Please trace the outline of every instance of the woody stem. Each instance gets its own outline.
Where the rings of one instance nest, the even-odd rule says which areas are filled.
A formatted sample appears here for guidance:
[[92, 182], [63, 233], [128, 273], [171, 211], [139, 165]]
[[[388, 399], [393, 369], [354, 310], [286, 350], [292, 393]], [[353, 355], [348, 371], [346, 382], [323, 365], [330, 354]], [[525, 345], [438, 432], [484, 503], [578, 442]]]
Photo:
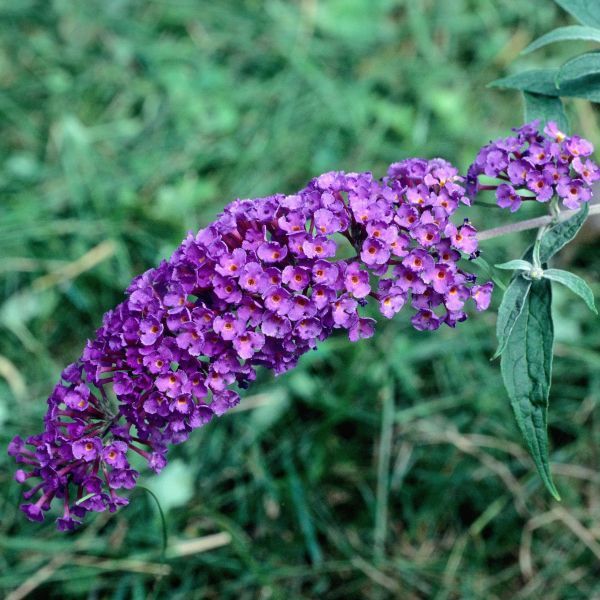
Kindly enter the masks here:
[[[571, 217], [579, 211], [574, 210], [561, 211], [559, 218], [549, 215], [522, 221], [482, 231], [477, 234], [478, 241], [484, 241], [498, 237], [532, 229], [539, 228], [551, 224], [557, 220], [561, 222]], [[600, 204], [595, 204], [589, 206], [589, 216], [600, 214]]]

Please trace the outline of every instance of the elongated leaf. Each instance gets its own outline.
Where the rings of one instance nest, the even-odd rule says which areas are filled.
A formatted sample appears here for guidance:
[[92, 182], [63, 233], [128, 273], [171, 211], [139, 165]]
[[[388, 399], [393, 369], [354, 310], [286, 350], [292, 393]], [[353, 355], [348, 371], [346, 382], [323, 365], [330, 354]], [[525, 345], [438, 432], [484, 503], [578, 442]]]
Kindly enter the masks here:
[[525, 305], [511, 332], [501, 359], [501, 368], [504, 384], [508, 393], [516, 420], [540, 475], [549, 492], [559, 501], [560, 497], [552, 480], [549, 463], [547, 431], [547, 412], [552, 366], [553, 324], [551, 312], [551, 286], [549, 281], [543, 279], [532, 283]]
[[578, 20], [582, 24], [600, 28], [600, 3], [596, 0], [555, 0], [556, 3]]
[[586, 99], [592, 102], [600, 102], [600, 74], [594, 74], [573, 80], [563, 81], [560, 85], [558, 93], [561, 97], [577, 97]]
[[600, 43], [600, 30], [593, 27], [575, 25], [558, 28], [544, 35], [533, 42], [522, 51], [521, 54], [527, 54], [547, 45], [558, 42], [576, 40], [591, 41]]
[[569, 288], [572, 292], [581, 297], [587, 305], [590, 310], [596, 314], [598, 314], [595, 306], [593, 293], [588, 284], [580, 277], [570, 272], [558, 269], [548, 269], [544, 271], [544, 277], [551, 280], [562, 284]]
[[543, 95], [556, 97], [560, 94], [555, 83], [558, 72], [558, 68], [551, 68], [549, 69], [536, 69], [525, 71], [503, 78], [494, 81], [487, 85], [491, 87], [496, 87], [519, 90]]
[[580, 211], [568, 219], [556, 225], [547, 231], [543, 236], [540, 243], [540, 259], [541, 263], [545, 263], [576, 236], [588, 216], [589, 210], [588, 204], [584, 202]]
[[560, 89], [556, 87], [556, 81], [559, 74], [559, 68], [551, 69], [537, 69], [519, 73], [491, 82], [488, 86], [509, 89], [516, 89], [525, 92], [554, 97], [580, 97], [595, 102], [600, 102], [600, 75], [592, 75], [562, 82]]
[[580, 55], [564, 63], [560, 68], [556, 79], [556, 83], [559, 89], [563, 81], [575, 80], [584, 77], [600, 74], [600, 51], [595, 51]]
[[569, 122], [562, 102], [560, 98], [527, 92], [523, 92], [525, 107], [525, 122], [529, 122], [538, 119], [543, 127], [550, 121], [556, 122], [560, 130], [566, 132], [569, 130]]
[[532, 269], [533, 265], [529, 262], [525, 260], [517, 259], [516, 260], [512, 260], [505, 263], [497, 264], [495, 266], [496, 268], [506, 270], [524, 270], [528, 271]]
[[529, 293], [532, 282], [519, 275], [514, 277], [507, 289], [502, 299], [498, 312], [496, 331], [498, 346], [492, 360], [501, 355], [505, 348], [511, 333], [517, 320], [521, 314]]

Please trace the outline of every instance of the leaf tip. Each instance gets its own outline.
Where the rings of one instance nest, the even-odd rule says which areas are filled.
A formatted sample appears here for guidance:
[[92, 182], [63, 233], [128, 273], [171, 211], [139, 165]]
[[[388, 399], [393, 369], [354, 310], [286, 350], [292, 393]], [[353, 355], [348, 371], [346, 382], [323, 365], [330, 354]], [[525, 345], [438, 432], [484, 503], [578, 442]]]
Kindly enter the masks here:
[[546, 488], [548, 491], [556, 501], [561, 502], [562, 500], [560, 495], [552, 479], [549, 468], [541, 472], [542, 478]]
[[529, 54], [535, 50], [537, 49], [537, 43], [536, 45], [537, 40], [529, 44], [519, 52], [519, 55], [523, 56]]

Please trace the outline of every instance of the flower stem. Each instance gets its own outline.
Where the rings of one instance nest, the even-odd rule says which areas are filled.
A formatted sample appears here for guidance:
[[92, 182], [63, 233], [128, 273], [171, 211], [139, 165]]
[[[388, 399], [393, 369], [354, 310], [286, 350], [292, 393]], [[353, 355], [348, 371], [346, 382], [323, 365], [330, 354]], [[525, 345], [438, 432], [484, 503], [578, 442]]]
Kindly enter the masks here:
[[[477, 234], [478, 241], [483, 241], [510, 234], [537, 228], [550, 224], [555, 221], [556, 217], [548, 215], [510, 224], [482, 231]], [[558, 221], [563, 221], [569, 218], [579, 211], [574, 210], [562, 211], [558, 217]], [[600, 204], [595, 204], [589, 206], [589, 216], [600, 214]]]

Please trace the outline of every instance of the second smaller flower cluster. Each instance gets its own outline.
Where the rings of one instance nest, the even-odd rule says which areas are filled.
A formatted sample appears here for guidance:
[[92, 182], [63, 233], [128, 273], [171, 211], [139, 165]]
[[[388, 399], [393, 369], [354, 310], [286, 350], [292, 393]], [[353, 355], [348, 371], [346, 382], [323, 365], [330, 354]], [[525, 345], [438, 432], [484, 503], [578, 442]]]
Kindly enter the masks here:
[[[549, 122], [541, 133], [538, 120], [514, 129], [515, 135], [492, 142], [482, 148], [467, 173], [468, 193], [472, 199], [479, 190], [495, 189], [498, 206], [510, 209], [511, 213], [517, 211], [524, 200], [547, 202], [557, 194], [566, 208], [577, 209], [592, 197], [592, 184], [600, 178], [600, 170], [597, 164], [587, 158], [594, 150], [592, 143], [577, 136], [566, 136], [554, 122]], [[479, 180], [480, 174], [503, 182], [486, 184]]]

